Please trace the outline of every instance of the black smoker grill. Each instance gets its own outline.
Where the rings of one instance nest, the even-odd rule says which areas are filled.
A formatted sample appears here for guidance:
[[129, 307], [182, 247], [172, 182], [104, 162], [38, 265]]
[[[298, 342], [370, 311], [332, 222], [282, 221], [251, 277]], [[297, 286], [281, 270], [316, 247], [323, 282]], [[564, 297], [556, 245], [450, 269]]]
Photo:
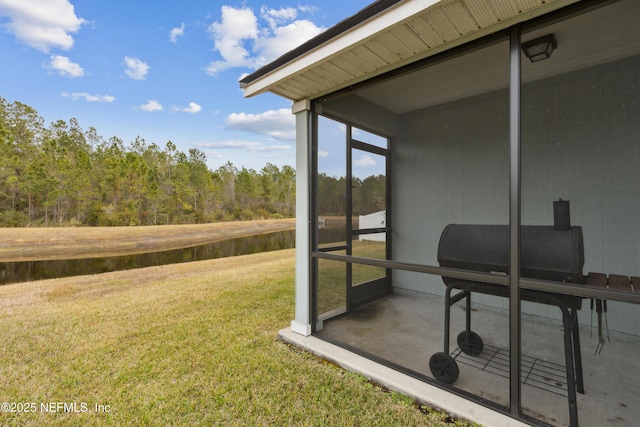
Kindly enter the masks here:
[[[552, 226], [521, 226], [521, 248], [520, 252], [522, 277], [571, 283], [585, 283], [582, 271], [584, 260], [582, 228], [568, 226], [562, 229]], [[443, 267], [491, 273], [509, 274], [509, 225], [472, 225], [452, 224], [443, 229], [438, 248], [438, 263]], [[458, 335], [457, 342], [461, 352], [477, 357], [483, 350], [483, 342], [479, 335], [471, 331], [471, 293], [476, 292], [504, 297], [509, 297], [509, 287], [497, 284], [443, 277], [446, 286], [445, 307], [444, 351], [436, 353], [431, 357], [429, 363], [431, 371], [437, 380], [450, 384], [455, 382], [459, 374], [457, 363], [449, 353], [450, 317], [450, 306], [466, 298], [466, 329]], [[568, 396], [571, 426], [577, 426], [576, 390], [584, 394], [577, 315], [576, 310], [581, 309], [581, 297], [524, 289], [520, 289], [521, 300], [557, 306], [561, 309], [564, 328], [564, 343]], [[451, 296], [453, 288], [462, 291]]]

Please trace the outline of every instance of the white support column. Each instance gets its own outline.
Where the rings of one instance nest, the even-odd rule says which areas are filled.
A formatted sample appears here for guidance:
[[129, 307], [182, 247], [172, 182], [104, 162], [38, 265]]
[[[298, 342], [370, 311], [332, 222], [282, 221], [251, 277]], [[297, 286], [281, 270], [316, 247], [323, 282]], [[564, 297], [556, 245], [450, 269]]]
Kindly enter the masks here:
[[310, 260], [311, 242], [310, 229], [311, 217], [310, 207], [309, 180], [311, 168], [310, 160], [311, 138], [310, 101], [305, 100], [293, 103], [292, 112], [296, 117], [296, 257], [295, 318], [291, 323], [291, 331], [307, 336], [311, 335], [311, 290], [310, 275], [311, 269]]

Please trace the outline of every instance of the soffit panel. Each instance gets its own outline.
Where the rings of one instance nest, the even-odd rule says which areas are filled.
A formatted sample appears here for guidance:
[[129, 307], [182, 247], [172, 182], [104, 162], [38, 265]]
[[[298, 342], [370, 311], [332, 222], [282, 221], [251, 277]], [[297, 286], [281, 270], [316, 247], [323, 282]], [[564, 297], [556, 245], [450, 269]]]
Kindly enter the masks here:
[[494, 24], [500, 18], [495, 8], [491, 2], [484, 3], [478, 2], [470, 2], [466, 4], [467, 9], [477, 24], [479, 28], [487, 27]]
[[362, 65], [366, 68], [366, 63], [375, 70], [390, 64], [386, 61], [380, 56], [375, 53], [364, 44], [356, 47], [352, 51], [359, 60], [360, 60]]
[[364, 44], [364, 47], [379, 57], [387, 64], [391, 64], [397, 61], [399, 56], [394, 51], [392, 47], [388, 46], [388, 44], [380, 40], [380, 38], [376, 38], [369, 41]]
[[420, 42], [420, 48], [417, 52], [422, 52], [432, 47], [438, 46], [443, 43], [442, 37], [438, 35], [426, 20], [420, 19], [416, 19], [411, 21], [406, 24], [418, 38]]
[[313, 91], [319, 91], [327, 85], [321, 85], [314, 77], [309, 71], [296, 76], [295, 81], [299, 83], [303, 87], [304, 87], [306, 92]]
[[285, 93], [288, 95], [282, 95], [289, 99], [296, 99], [304, 96], [306, 89], [304, 86], [292, 80], [290, 80], [285, 83], [282, 83], [279, 87], [283, 94]]
[[[389, 22], [381, 31], [355, 42], [338, 52], [322, 57], [294, 72], [282, 71], [282, 76], [277, 75], [277, 69], [249, 83], [245, 88], [245, 95], [249, 96], [267, 91], [286, 97], [290, 96], [285, 84], [289, 80], [294, 80], [301, 84], [309, 83], [307, 90], [292, 101], [309, 99], [326, 94], [441, 51], [477, 37], [505, 28], [521, 20], [531, 19], [537, 13], [541, 14], [580, 0], [442, 0], [398, 22]], [[413, 11], [420, 2], [408, 0], [395, 5], [360, 25], [366, 25], [376, 20], [384, 21], [393, 10], [405, 7]], [[282, 66], [290, 70], [295, 68], [295, 61], [310, 62], [310, 51]], [[354, 37], [357, 27], [338, 37]], [[332, 70], [339, 72], [335, 78], [328, 75]], [[330, 46], [334, 39], [319, 47]], [[316, 81], [313, 76], [320, 76]]]
[[450, 42], [478, 29], [474, 22], [473, 18], [469, 14], [466, 8], [460, 2], [456, 2], [436, 9], [425, 18], [430, 20], [436, 32], [442, 36], [444, 42]]
[[419, 51], [423, 49], [423, 45], [417, 37], [407, 27], [403, 25], [392, 31], [385, 33], [378, 37], [379, 42], [387, 48], [394, 56], [394, 60], [407, 58], [411, 56], [415, 55], [416, 51]]
[[354, 78], [354, 74], [350, 73], [344, 69], [334, 62], [328, 62], [323, 64], [318, 67], [317, 72], [323, 76], [323, 77], [332, 81], [336, 84], [340, 84], [349, 81]]
[[336, 58], [331, 62], [340, 68], [350, 73], [353, 78], [359, 75], [364, 71], [357, 65], [359, 61], [353, 61], [348, 55], [344, 55]]
[[425, 43], [419, 36], [416, 32], [415, 33], [407, 23], [392, 30], [393, 35], [398, 44], [402, 46], [406, 51], [413, 55], [423, 51], [425, 48]]
[[463, 35], [481, 28], [476, 19], [468, 8], [464, 2], [455, 2], [442, 7], [441, 12], [442, 17], [453, 24], [458, 30], [458, 35]]
[[339, 57], [340, 58], [336, 58], [336, 62], [339, 63], [343, 60], [349, 63], [351, 67], [357, 70], [356, 76], [365, 75], [376, 70], [376, 66], [368, 62], [363, 56], [359, 55], [356, 49], [352, 49]]

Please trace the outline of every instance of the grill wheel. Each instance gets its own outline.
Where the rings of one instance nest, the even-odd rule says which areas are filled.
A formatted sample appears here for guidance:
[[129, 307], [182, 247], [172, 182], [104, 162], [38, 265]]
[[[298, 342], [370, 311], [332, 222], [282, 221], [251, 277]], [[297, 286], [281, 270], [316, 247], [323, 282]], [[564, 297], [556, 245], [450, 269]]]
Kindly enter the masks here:
[[471, 356], [476, 356], [482, 353], [483, 349], [483, 342], [480, 336], [476, 333], [472, 331], [465, 331], [467, 330], [461, 332], [457, 337], [457, 343], [461, 351]]
[[430, 357], [429, 364], [430, 370], [436, 379], [445, 383], [450, 384], [454, 383], [457, 379], [459, 375], [459, 369], [455, 360], [449, 355], [443, 352], [437, 352]]

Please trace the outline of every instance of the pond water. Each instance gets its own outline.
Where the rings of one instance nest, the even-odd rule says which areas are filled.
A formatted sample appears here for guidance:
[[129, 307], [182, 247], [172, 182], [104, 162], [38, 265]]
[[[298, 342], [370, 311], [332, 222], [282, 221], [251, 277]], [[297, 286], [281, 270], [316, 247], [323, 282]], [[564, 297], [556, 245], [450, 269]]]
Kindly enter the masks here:
[[295, 247], [295, 230], [285, 231], [229, 240], [198, 246], [175, 250], [113, 257], [46, 261], [36, 261], [0, 263], [0, 285], [12, 283], [89, 274], [94, 274], [113, 271], [211, 259], [270, 251], [291, 248]]

